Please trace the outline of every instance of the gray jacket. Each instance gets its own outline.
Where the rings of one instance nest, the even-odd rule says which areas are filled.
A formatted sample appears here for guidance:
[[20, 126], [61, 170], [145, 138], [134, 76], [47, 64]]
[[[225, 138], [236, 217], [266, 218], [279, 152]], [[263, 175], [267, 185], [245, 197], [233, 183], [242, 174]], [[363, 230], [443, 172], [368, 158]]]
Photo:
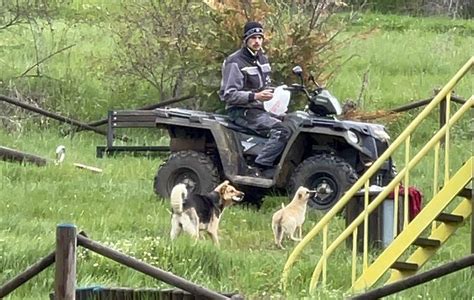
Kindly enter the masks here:
[[219, 93], [220, 99], [226, 103], [226, 109], [237, 107], [244, 108], [259, 108], [263, 109], [263, 103], [259, 101], [255, 100], [255, 93], [262, 90], [266, 87], [270, 85], [270, 78], [271, 68], [267, 57], [260, 51], [254, 55], [247, 47], [243, 47], [227, 57], [222, 66], [222, 79]]

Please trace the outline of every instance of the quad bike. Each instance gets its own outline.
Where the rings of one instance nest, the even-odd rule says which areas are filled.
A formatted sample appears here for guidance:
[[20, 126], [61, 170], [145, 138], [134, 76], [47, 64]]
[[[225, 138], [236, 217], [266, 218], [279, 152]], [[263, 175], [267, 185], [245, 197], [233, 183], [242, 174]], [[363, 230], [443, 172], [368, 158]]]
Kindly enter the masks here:
[[[300, 185], [317, 190], [317, 195], [309, 201], [308, 205], [319, 210], [329, 210], [352, 185], [388, 147], [389, 136], [382, 125], [340, 120], [335, 117], [342, 113], [338, 100], [313, 80], [316, 88], [310, 91], [304, 84], [301, 67], [297, 66], [292, 72], [299, 77], [301, 82], [284, 88], [292, 93], [302, 92], [309, 101], [305, 110], [288, 113], [283, 117], [295, 124], [295, 129], [282, 154], [272, 179], [253, 177], [246, 175], [249, 166], [251, 166], [267, 139], [231, 122], [227, 116], [205, 112], [173, 108], [156, 109], [156, 126], [167, 129], [170, 137], [170, 156], [159, 168], [154, 181], [154, 191], [163, 198], [169, 197], [172, 187], [181, 181], [198, 193], [210, 191], [223, 180], [227, 179], [246, 193], [246, 201], [259, 206], [266, 193], [272, 191], [282, 195], [293, 195]], [[393, 164], [390, 158], [371, 183], [382, 186], [393, 178]]]

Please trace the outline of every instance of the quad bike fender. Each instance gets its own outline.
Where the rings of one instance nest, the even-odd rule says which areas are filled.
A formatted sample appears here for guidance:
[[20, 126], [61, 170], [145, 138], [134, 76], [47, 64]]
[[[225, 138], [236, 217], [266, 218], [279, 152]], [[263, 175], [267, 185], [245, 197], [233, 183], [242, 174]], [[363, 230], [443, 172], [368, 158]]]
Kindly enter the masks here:
[[318, 127], [320, 128], [307, 128], [301, 127], [296, 129], [296, 130], [288, 142], [286, 147], [282, 155], [282, 161], [284, 161], [285, 156], [286, 156], [297, 139], [301, 134], [322, 135], [339, 137], [347, 142], [346, 143], [357, 151], [367, 156], [372, 158], [376, 158], [376, 154], [370, 149], [362, 143], [354, 143], [349, 136], [349, 130], [337, 130], [330, 128]]
[[240, 163], [241, 149], [232, 131], [227, 128], [220, 121], [204, 118], [159, 118], [156, 119], [157, 127], [168, 129], [170, 137], [170, 150], [173, 152], [192, 149], [201, 152], [206, 152], [206, 147], [214, 145], [220, 161], [225, 177], [231, 180], [237, 175]]
[[356, 143], [352, 142], [349, 136], [348, 130], [335, 130], [329, 127], [307, 128], [303, 127], [295, 128], [293, 134], [289, 140], [283, 152], [276, 171], [280, 174], [277, 179], [276, 186], [281, 187], [285, 187], [288, 178], [290, 178], [292, 173], [298, 162], [304, 160], [305, 156], [308, 156], [308, 146], [307, 142], [308, 138], [304, 135], [319, 136], [326, 136], [332, 139], [337, 139], [347, 145], [347, 149], [353, 149], [353, 153], [358, 153], [373, 159], [377, 159], [377, 153], [367, 147], [365, 147], [363, 143]]

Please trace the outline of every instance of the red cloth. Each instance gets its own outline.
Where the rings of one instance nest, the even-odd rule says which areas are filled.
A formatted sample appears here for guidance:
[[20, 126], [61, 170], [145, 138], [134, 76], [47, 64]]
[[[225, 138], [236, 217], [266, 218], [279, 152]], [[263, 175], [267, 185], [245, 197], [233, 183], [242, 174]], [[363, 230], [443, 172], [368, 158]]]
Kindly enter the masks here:
[[[408, 187], [409, 209], [409, 221], [413, 220], [420, 211], [421, 211], [422, 207], [422, 203], [423, 195], [419, 189], [413, 186]], [[405, 188], [402, 184], [399, 187], [399, 197], [403, 197], [404, 196]], [[390, 193], [390, 197], [394, 198], [394, 192]]]

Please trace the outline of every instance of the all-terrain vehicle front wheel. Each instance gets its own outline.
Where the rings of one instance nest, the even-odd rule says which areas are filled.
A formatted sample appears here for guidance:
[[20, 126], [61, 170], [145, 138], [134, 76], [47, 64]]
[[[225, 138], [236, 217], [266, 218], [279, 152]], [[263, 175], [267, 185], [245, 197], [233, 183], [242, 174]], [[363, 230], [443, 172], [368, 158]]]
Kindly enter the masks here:
[[154, 189], [157, 194], [164, 198], [169, 198], [172, 188], [179, 183], [183, 183], [187, 185], [191, 192], [200, 194], [210, 192], [220, 183], [220, 179], [217, 168], [211, 158], [204, 154], [196, 151], [189, 150], [172, 153], [166, 162], [161, 165], [154, 180]]
[[329, 154], [318, 154], [306, 159], [296, 168], [290, 181], [289, 189], [290, 195], [294, 195], [299, 186], [304, 186], [309, 189], [317, 191], [317, 195], [308, 202], [309, 207], [319, 210], [329, 210], [357, 180], [358, 176], [352, 167], [342, 159], [336, 156]]

